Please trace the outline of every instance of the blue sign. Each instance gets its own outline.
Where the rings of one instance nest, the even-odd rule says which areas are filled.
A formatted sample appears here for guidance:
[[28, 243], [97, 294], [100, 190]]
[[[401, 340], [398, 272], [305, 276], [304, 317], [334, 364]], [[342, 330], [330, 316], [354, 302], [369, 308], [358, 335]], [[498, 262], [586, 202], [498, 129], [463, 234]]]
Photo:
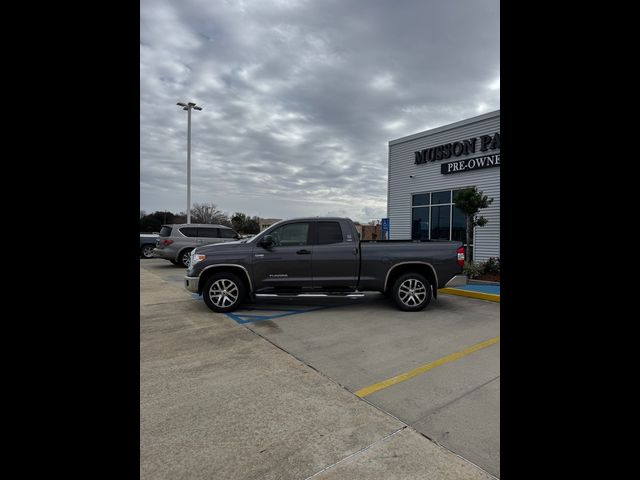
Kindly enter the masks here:
[[387, 218], [382, 218], [381, 223], [382, 231], [389, 232], [389, 219]]

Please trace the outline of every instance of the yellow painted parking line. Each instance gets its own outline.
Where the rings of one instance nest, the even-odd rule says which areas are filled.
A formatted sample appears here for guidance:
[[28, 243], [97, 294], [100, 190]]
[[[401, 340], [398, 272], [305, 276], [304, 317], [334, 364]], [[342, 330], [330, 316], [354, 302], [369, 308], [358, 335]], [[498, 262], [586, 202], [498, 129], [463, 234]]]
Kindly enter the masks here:
[[456, 295], [492, 301], [496, 302], [500, 302], [500, 295], [491, 294], [458, 289], [452, 288], [442, 288], [437, 291], [441, 293]]
[[481, 342], [459, 351], [418, 367], [405, 373], [400, 374], [386, 380], [374, 384], [356, 391], [354, 394], [361, 398], [388, 387], [407, 380], [430, 370], [438, 366], [457, 360], [477, 351], [497, 343], [501, 338], [498, 336]]

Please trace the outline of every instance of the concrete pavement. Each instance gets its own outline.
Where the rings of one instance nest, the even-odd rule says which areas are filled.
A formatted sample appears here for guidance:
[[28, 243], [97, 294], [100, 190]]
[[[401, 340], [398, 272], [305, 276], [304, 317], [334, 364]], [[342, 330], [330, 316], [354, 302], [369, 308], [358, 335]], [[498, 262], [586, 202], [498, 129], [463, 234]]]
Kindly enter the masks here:
[[477, 479], [492, 478], [489, 474], [422, 436], [406, 424], [359, 398], [333, 381], [224, 315], [214, 314], [184, 290], [141, 268], [140, 273], [141, 310], [140, 373], [140, 478], [305, 479], [311, 477], [322, 479], [384, 478]]

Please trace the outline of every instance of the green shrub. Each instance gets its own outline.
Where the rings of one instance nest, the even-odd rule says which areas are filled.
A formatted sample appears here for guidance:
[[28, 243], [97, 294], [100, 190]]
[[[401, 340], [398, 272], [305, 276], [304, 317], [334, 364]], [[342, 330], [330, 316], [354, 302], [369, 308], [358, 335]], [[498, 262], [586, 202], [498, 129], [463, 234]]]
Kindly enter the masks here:
[[482, 265], [482, 273], [485, 274], [500, 275], [500, 257], [491, 257]]
[[483, 264], [476, 262], [465, 262], [463, 268], [463, 272], [467, 277], [472, 279], [480, 276], [483, 272], [482, 268]]

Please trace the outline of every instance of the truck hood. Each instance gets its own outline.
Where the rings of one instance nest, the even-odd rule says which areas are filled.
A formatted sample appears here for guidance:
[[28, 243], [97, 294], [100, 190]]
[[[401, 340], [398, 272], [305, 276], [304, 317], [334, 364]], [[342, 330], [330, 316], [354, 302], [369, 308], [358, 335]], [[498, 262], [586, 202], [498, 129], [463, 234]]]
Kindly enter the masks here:
[[249, 243], [245, 240], [241, 240], [237, 241], [206, 245], [197, 247], [195, 250], [197, 253], [206, 254], [214, 254], [218, 252], [225, 252], [233, 250], [240, 248], [245, 248], [249, 249], [253, 247], [253, 243]]

